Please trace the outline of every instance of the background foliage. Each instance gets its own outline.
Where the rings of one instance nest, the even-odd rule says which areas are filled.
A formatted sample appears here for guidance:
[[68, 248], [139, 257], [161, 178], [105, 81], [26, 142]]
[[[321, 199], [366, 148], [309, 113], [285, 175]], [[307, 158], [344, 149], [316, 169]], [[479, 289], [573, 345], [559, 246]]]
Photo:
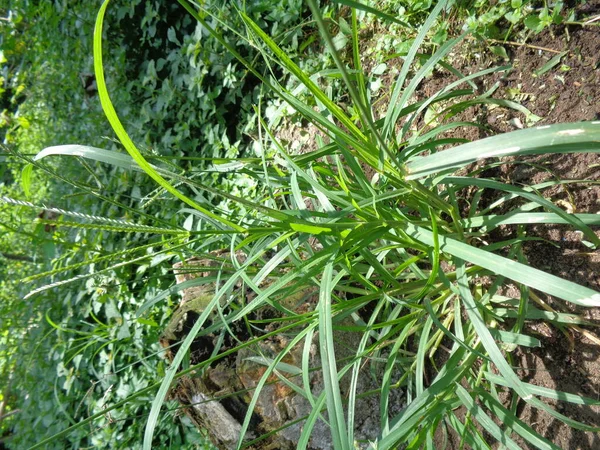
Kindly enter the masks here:
[[[0, 203], [2, 264], [2, 353], [3, 393], [7, 398], [7, 411], [20, 410], [2, 422], [3, 435], [12, 432], [11, 447], [25, 448], [122, 399], [160, 378], [165, 365], [158, 355], [158, 337], [172, 309], [172, 302], [154, 310], [152, 316], [137, 320], [133, 314], [141, 304], [174, 281], [162, 261], [175, 253], [153, 257], [162, 242], [144, 233], [115, 234], [91, 229], [52, 228], [49, 233], [36, 219], [45, 206], [121, 220], [134, 219], [138, 226], [147, 222], [182, 223], [188, 218], [171, 199], [139, 173], [129, 173], [106, 165], [60, 160], [31, 171], [21, 181], [25, 160], [46, 147], [67, 143], [83, 143], [116, 150], [113, 132], [104, 117], [93, 78], [92, 35], [99, 2], [15, 2], [1, 11], [6, 20], [2, 22], [2, 135], [6, 151], [18, 151], [22, 158], [15, 158], [5, 151], [2, 156], [2, 196], [23, 199], [37, 206]], [[158, 157], [194, 170], [196, 176], [227, 190], [250, 196], [254, 188], [251, 180], [233, 183], [227, 173], [216, 172], [203, 158], [232, 158], [251, 153], [249, 134], [257, 131], [253, 106], [261, 96], [268, 100], [248, 73], [176, 3], [136, 0], [113, 5], [106, 36], [111, 55], [107, 78], [117, 108], [132, 136], [148, 157]], [[70, 443], [85, 440], [95, 447], [139, 447], [140, 430], [148, 410], [150, 397], [142, 397], [68, 438]], [[294, 52], [302, 35], [302, 2], [289, 0], [273, 7], [269, 1], [248, 1], [246, 11]], [[40, 271], [75, 266], [85, 261], [88, 281], [21, 300], [32, 287], [19, 281]], [[94, 259], [140, 245], [148, 246], [138, 252], [141, 263], [95, 274]], [[185, 424], [174, 428], [168, 423], [155, 445], [180, 447], [184, 441], [199, 443], [196, 431]], [[242, 21], [219, 1], [205, 5], [235, 30]], [[256, 52], [248, 45], [239, 50], [251, 59]], [[16, 249], [29, 261], [12, 261]], [[226, 209], [230, 206], [215, 199], [215, 207]], [[196, 192], [202, 201], [213, 201]], [[65, 443], [55, 442], [56, 448], [64, 448]]]

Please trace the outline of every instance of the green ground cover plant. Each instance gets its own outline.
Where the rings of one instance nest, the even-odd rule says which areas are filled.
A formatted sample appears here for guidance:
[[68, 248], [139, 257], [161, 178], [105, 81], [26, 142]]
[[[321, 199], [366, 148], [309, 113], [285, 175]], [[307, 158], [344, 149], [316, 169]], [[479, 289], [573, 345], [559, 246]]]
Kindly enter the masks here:
[[[429, 7], [423, 26], [415, 32], [391, 91], [387, 112], [374, 110], [360, 51], [360, 22], [373, 16], [386, 21], [387, 15], [354, 2], [338, 2], [351, 8], [337, 25], [347, 37], [344, 46], [332, 31], [332, 21], [314, 1], [307, 1], [326, 56], [336, 66], [323, 78], [290, 56], [295, 34], [278, 38], [276, 26], [261, 19], [260, 9], [237, 9], [235, 22], [224, 22], [221, 11], [179, 0], [186, 14], [178, 16], [183, 27], [195, 24], [224, 59], [198, 64], [201, 75], [232, 67], [217, 95], [203, 90], [197, 98], [211, 99], [207, 115], [195, 117], [199, 124], [207, 117], [217, 117], [216, 140], [173, 130], [184, 122], [178, 117], [173, 128], [151, 129], [157, 105], [169, 110], [170, 82], [184, 86], [186, 77], [152, 74], [161, 63], [145, 54], [148, 79], [132, 81], [128, 89], [145, 91], [140, 124], [126, 122], [113, 99], [121, 92], [106, 85], [105, 73], [113, 46], [104, 36], [107, 0], [97, 16], [94, 34], [94, 69], [101, 105], [125, 153], [97, 146], [69, 145], [49, 147], [34, 158], [23, 157], [30, 166], [60, 178], [57, 161], [71, 155], [105, 171], [89, 180], [100, 183], [103, 192], [121, 192], [122, 185], [148, 189], [142, 178], [147, 174], [158, 186], [148, 200], [169, 199], [182, 213], [152, 218], [157, 201], [140, 208], [124, 194], [118, 199], [96, 193], [104, 206], [87, 214], [56, 208], [60, 218], [39, 223], [76, 231], [55, 237], [64, 247], [50, 270], [30, 276], [28, 281], [52, 280], [27, 294], [27, 301], [51, 300], [53, 292], [64, 292], [62, 309], [45, 311], [45, 319], [62, 339], [53, 348], [65, 385], [49, 394], [50, 405], [67, 404], [70, 389], [85, 390], [74, 375], [86, 361], [98, 362], [99, 391], [118, 393], [109, 400], [87, 404], [89, 418], [77, 422], [68, 408], [63, 408], [64, 420], [44, 419], [55, 434], [34, 446], [41, 448], [58, 438], [83, 439], [93, 432], [93, 446], [136, 441], [134, 421], [145, 420], [144, 448], [184, 444], [160, 411], [177, 407], [166, 400], [172, 381], [193, 370], [200, 371], [226, 355], [218, 349], [201, 365], [189, 367], [189, 348], [195, 339], [213, 332], [226, 337], [235, 323], [246, 321], [251, 338], [227, 353], [252, 346], [270, 336], [248, 318], [251, 312], [267, 305], [279, 311], [281, 323], [275, 331], [291, 338], [288, 347], [269, 363], [256, 391], [283, 368], [280, 363], [293, 346], [318, 336], [322, 367], [309, 367], [308, 355], [299, 371], [321, 370], [326, 387], [321, 394], [312, 393], [306, 379], [294, 381], [294, 389], [314, 406], [297, 447], [306, 449], [315, 423], [322, 415], [328, 419], [335, 448], [353, 448], [357, 376], [367, 362], [385, 367], [378, 392], [380, 432], [374, 448], [432, 447], [436, 429], [453, 429], [463, 443], [475, 448], [488, 448], [480, 426], [508, 448], [519, 448], [515, 436], [538, 448], [559, 448], [516, 417], [516, 403], [521, 400], [576, 428], [597, 432], [597, 428], [570, 419], [547, 405], [544, 397], [593, 406], [600, 402], [582, 396], [539, 388], [518, 379], [511, 360], [514, 348], [539, 346], [539, 340], [524, 333], [524, 321], [539, 316], [561, 328], [584, 322], [572, 313], [545, 314], [535, 301], [540, 292], [582, 307], [600, 306], [600, 293], [525, 265], [522, 243], [536, 238], [525, 232], [532, 223], [567, 224], [580, 231], [586, 244], [595, 248], [600, 242], [592, 229], [600, 220], [595, 214], [569, 214], [543, 195], [545, 190], [562, 181], [522, 187], [480, 177], [468, 170], [469, 164], [484, 160], [496, 165], [502, 156], [600, 151], [600, 122], [535, 127], [470, 143], [439, 135], [455, 127], [479, 124], [447, 122], [459, 111], [470, 104], [499, 104], [490, 91], [477, 96], [471, 82], [507, 67], [490, 68], [461, 78], [428, 98], [416, 101], [413, 96], [420, 82], [443, 63], [466, 34], [434, 44], [427, 43], [450, 6], [443, 1]], [[215, 293], [168, 367], [145, 364], [149, 349], [129, 345], [140, 332], [156, 344], [169, 309], [163, 301], [172, 291], [168, 262], [206, 254], [214, 248], [247, 254], [245, 261], [224, 257], [214, 277]], [[288, 151], [269, 116], [269, 107], [285, 105], [319, 130], [317, 151], [299, 155]], [[229, 139], [225, 113], [217, 111], [219, 102], [238, 105], [230, 88], [241, 78], [253, 83], [242, 113], [254, 127], [246, 143], [259, 151], [255, 157], [228, 146], [250, 129], [234, 131], [235, 139]], [[336, 359], [334, 340], [339, 329], [358, 333], [361, 342], [350, 362]], [[209, 146], [201, 161], [168, 160], [146, 148], [163, 135], [162, 145], [182, 156]], [[313, 310], [301, 313], [286, 305], [285, 298], [317, 288], [320, 300]], [[407, 405], [400, 414], [391, 415], [387, 397], [395, 388], [404, 391]], [[505, 223], [520, 225], [516, 238], [496, 242], [488, 236]], [[520, 298], [506, 298], [501, 288], [510, 281], [520, 286]], [[93, 183], [64, 178], [83, 193], [98, 191]], [[227, 182], [217, 185], [198, 175], [207, 171], [228, 176]], [[348, 398], [341, 397], [339, 383], [344, 376], [354, 381]], [[35, 203], [4, 199], [17, 208], [40, 209]], [[123, 421], [119, 436], [108, 425], [104, 437], [97, 427]], [[252, 192], [231, 189], [250, 179]], [[111, 245], [106, 242], [119, 232], [128, 237]], [[511, 394], [508, 404], [500, 398], [504, 388]], [[167, 30], [173, 45], [182, 38]], [[250, 427], [251, 407], [242, 428]], [[343, 104], [334, 92], [339, 89], [345, 94]], [[261, 93], [278, 96], [271, 104]], [[477, 187], [477, 193], [468, 197], [467, 187]], [[137, 128], [146, 130], [144, 136], [130, 133]], [[403, 373], [399, 380], [391, 379], [394, 371]], [[129, 13], [120, 9], [117, 20]]]

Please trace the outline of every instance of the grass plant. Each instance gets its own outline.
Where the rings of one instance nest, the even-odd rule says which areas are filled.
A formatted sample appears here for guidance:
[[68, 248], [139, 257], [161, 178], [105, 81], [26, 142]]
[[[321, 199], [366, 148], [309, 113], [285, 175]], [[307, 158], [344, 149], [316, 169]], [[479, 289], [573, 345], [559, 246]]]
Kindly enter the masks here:
[[[572, 326], [576, 316], [567, 314], [544, 316], [533, 299], [545, 295], [582, 307], [600, 307], [600, 293], [531, 267], [524, 262], [522, 243], [535, 237], [521, 233], [503, 242], [488, 236], [501, 225], [512, 224], [524, 229], [531, 223], [566, 224], [580, 231], [587, 245], [596, 248], [600, 243], [592, 227], [600, 224], [599, 215], [567, 213], [543, 193], [558, 181], [536, 186], [518, 186], [455, 171], [481, 159], [497, 165], [500, 157], [572, 152], [600, 152], [600, 121], [535, 127], [467, 143], [442, 151], [450, 141], [440, 135], [451, 127], [440, 120], [469, 103], [494, 101], [490, 96], [475, 97], [469, 81], [490, 71], [466, 77], [422, 101], [413, 97], [422, 80], [443, 62], [464, 35], [435, 47], [421, 47], [448, 4], [439, 2], [417, 34], [391, 90], [389, 108], [381, 115], [373, 109], [359, 48], [360, 16], [377, 12], [353, 2], [340, 2], [350, 6], [351, 51], [340, 53], [315, 0], [307, 0], [319, 32], [350, 102], [342, 107], [242, 10], [238, 11], [247, 28], [236, 33], [259, 50], [264, 60], [248, 62], [225, 38], [230, 31], [224, 24], [210, 20], [210, 12], [187, 0], [178, 1], [204, 29], [222, 43], [255, 78], [319, 130], [326, 140], [316, 152], [293, 155], [266, 123], [261, 102], [255, 106], [262, 157], [237, 160], [237, 174], [251, 177], [260, 187], [257, 198], [242, 198], [215, 190], [189, 173], [150, 163], [130, 139], [112, 103], [104, 77], [103, 20], [110, 0], [104, 2], [98, 15], [94, 39], [94, 60], [99, 95], [104, 111], [127, 154], [73, 145], [44, 151], [37, 160], [56, 154], [76, 156], [116, 165], [127, 170], [141, 170], [195, 214], [198, 227], [139, 226], [128, 222], [98, 224], [98, 230], [163, 234], [165, 244], [187, 256], [203, 246], [247, 254], [245, 262], [224, 258], [215, 276], [215, 294], [183, 342], [161, 382], [133, 394], [131, 398], [156, 392], [144, 437], [144, 449], [151, 449], [162, 408], [174, 380], [193, 370], [201, 370], [227, 355], [281, 332], [291, 337], [288, 346], [269, 364], [258, 385], [242, 428], [242, 437], [250, 425], [251, 412], [260, 391], [293, 346], [318, 335], [325, 391], [318, 395], [312, 392], [306, 379], [295, 380], [295, 387], [314, 407], [303, 428], [298, 448], [306, 448], [315, 422], [325, 410], [335, 449], [353, 449], [357, 377], [367, 363], [384, 365], [380, 386], [379, 435], [372, 448], [432, 448], [437, 429], [451, 429], [471, 448], [492, 448], [481, 435], [481, 426], [507, 448], [519, 448], [515, 436], [540, 449], [559, 448], [517, 417], [514, 406], [520, 400], [575, 428], [596, 432], [600, 429], [566, 417], [543, 401], [548, 398], [579, 404], [600, 405], [596, 400], [534, 386], [518, 378], [509, 353], [519, 346], [525, 349], [541, 345], [537, 339], [526, 334], [524, 323], [537, 317], [562, 327]], [[232, 350], [218, 351], [200, 365], [179, 371], [193, 340], [210, 333], [230, 334], [231, 325], [266, 305], [278, 310], [284, 325], [273, 333], [256, 334]], [[361, 337], [352, 360], [336, 359], [336, 330], [349, 329]], [[244, 205], [244, 216], [222, 214], [198, 199], [203, 191]], [[313, 288], [320, 293], [313, 311], [301, 313], [285, 307], [285, 298]], [[390, 414], [389, 393], [397, 388], [403, 390], [407, 404], [400, 414]], [[307, 95], [300, 98], [277, 81], [281, 71], [291, 74]], [[420, 119], [432, 104], [438, 104], [439, 125], [427, 127]], [[505, 298], [502, 288], [507, 282], [520, 285], [520, 298]], [[340, 382], [345, 376], [354, 381], [348, 397], [341, 397]], [[123, 251], [112, 255], [119, 264], [137, 261]], [[104, 414], [106, 410], [58, 434], [65, 435]], [[513, 394], [508, 406], [498, 394], [504, 388]], [[149, 302], [138, 311], [141, 317], [156, 303]], [[466, 187], [477, 187], [476, 196], [466, 197]], [[481, 201], [486, 195], [495, 199], [489, 206]], [[392, 372], [403, 374], [398, 382], [392, 382]], [[422, 62], [416, 58], [419, 51], [428, 55]], [[316, 368], [297, 366], [298, 373]], [[173, 290], [158, 295], [158, 302]], [[468, 414], [456, 414], [461, 406]]]

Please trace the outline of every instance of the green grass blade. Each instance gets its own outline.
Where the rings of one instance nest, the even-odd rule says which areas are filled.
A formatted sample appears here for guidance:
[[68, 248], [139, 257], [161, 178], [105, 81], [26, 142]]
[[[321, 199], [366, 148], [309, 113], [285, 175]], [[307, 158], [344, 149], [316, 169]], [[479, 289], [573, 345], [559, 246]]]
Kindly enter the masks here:
[[[74, 282], [80, 281], [97, 276], [102, 273], [109, 272], [118, 268], [133, 264], [155, 256], [162, 253], [170, 251], [178, 247], [183, 247], [189, 245], [186, 243], [170, 246], [164, 250], [153, 253], [135, 257], [113, 264], [106, 268], [97, 270], [93, 272], [85, 274], [79, 274], [65, 280], [61, 280], [42, 286], [31, 291], [23, 297], [27, 299], [39, 293]], [[54, 275], [69, 270], [73, 270], [85, 267], [89, 267], [90, 261], [83, 262], [70, 265], [66, 267], [56, 269], [40, 274], [33, 275], [25, 280], [31, 281], [48, 276]], [[128, 256], [139, 249], [144, 248], [156, 247], [156, 242], [148, 245], [138, 247], [102, 257], [95, 258], [92, 263], [99, 261], [101, 262], [106, 260], [113, 261], [116, 255], [123, 256]], [[171, 238], [162, 242], [165, 246], [170, 243], [174, 243], [176, 238]]]
[[231, 277], [214, 296], [200, 316], [197, 320], [181, 345], [171, 364], [166, 371], [157, 394], [152, 403], [151, 410], [147, 420], [144, 434], [143, 445], [144, 450], [151, 450], [155, 430], [162, 406], [171, 387], [172, 382], [177, 374], [178, 369], [191, 345], [204, 324], [216, 308], [217, 303], [226, 291], [234, 285], [238, 278], [236, 277]]
[[62, 145], [58, 146], [48, 147], [41, 151], [34, 157], [34, 161], [38, 161], [46, 157], [53, 155], [62, 155], [82, 157], [105, 163], [128, 170], [143, 170], [135, 162], [130, 155], [120, 153], [89, 146], [79, 145]]
[[[362, 355], [365, 351], [368, 342], [371, 335], [369, 331], [364, 332], [356, 352], [356, 359], [353, 364], [349, 391], [348, 398], [348, 442], [354, 442], [354, 432], [356, 400], [356, 395], [361, 365], [363, 359]], [[374, 324], [383, 307], [385, 306], [385, 302], [381, 300], [376, 305], [367, 325], [367, 329]]]
[[541, 342], [536, 338], [518, 333], [510, 332], [494, 329], [488, 329], [493, 337], [498, 340], [508, 344], [513, 344], [526, 347], [541, 347]]
[[[528, 320], [538, 320], [547, 321], [571, 325], [591, 325], [591, 323], [574, 314], [552, 312], [540, 310], [529, 306], [525, 319]], [[494, 308], [493, 312], [498, 316], [504, 318], [518, 318], [518, 312], [516, 309], [502, 308]]]
[[371, 135], [375, 137], [378, 145], [374, 152], [378, 152], [379, 168], [383, 169], [384, 154], [387, 154], [391, 159], [395, 158], [382, 138], [372, 119], [372, 112], [368, 110], [367, 103], [363, 102], [363, 98], [356, 89], [353, 82], [350, 78], [346, 67], [334, 45], [333, 40], [324, 22], [319, 9], [314, 0], [308, 0], [308, 3], [318, 27], [321, 35], [324, 39], [331, 55], [342, 76], [351, 99], [359, 113], [362, 123], [366, 125]]
[[451, 413], [448, 418], [448, 421], [450, 425], [457, 433], [461, 438], [461, 441], [470, 445], [470, 448], [481, 450], [490, 450], [491, 448], [487, 442], [485, 442], [478, 432], [477, 430], [472, 430], [465, 426], [458, 418], [454, 413]]
[[314, 329], [310, 329], [307, 333], [305, 337], [305, 341], [303, 349], [302, 358], [302, 379], [304, 390], [307, 394], [307, 398], [313, 409], [316, 407], [316, 401], [311, 391], [310, 372], [310, 368], [311, 350], [313, 342]]
[[333, 323], [331, 305], [332, 291], [343, 274], [339, 274], [333, 278], [333, 263], [329, 262], [324, 269], [320, 290], [320, 296], [318, 309], [319, 315], [319, 333], [320, 351], [327, 407], [334, 448], [346, 450], [350, 449], [347, 439], [346, 423], [344, 413], [345, 409], [342, 402], [339, 384], [333, 337]]
[[[34, 161], [38, 161], [48, 156], [55, 155], [63, 155], [81, 157], [108, 164], [128, 170], [144, 171], [130, 155], [89, 146], [79, 145], [61, 145], [46, 148], [40, 152], [34, 157]], [[149, 164], [156, 172], [166, 177], [177, 177], [178, 175], [164, 169]]]
[[[357, 85], [361, 102], [365, 105], [369, 105], [369, 94], [365, 79], [365, 75], [362, 66], [360, 50], [360, 45], [359, 26], [356, 11], [353, 7], [352, 12], [352, 47], [354, 68], [356, 72]], [[368, 107], [369, 122], [373, 122], [372, 110]], [[367, 126], [367, 124], [363, 122], [363, 128]]]
[[343, 5], [348, 6], [354, 9], [361, 10], [370, 13], [383, 20], [398, 24], [407, 28], [412, 28], [410, 25], [390, 15], [368, 5], [352, 0], [333, 0], [333, 2]]
[[[436, 53], [429, 58], [427, 60], [419, 70], [411, 79], [404, 91], [397, 106], [398, 111], [403, 108], [414, 93], [418, 85], [443, 57], [447, 55], [459, 42], [463, 40], [467, 33], [463, 33], [463, 34], [446, 42], [440, 47]], [[404, 137], [406, 129], [404, 127], [397, 137], [397, 143], [402, 141]]]
[[[526, 383], [530, 392], [535, 395], [555, 400], [563, 401], [579, 405], [600, 406], [600, 401], [583, 396], [547, 388], [527, 383]], [[495, 384], [502, 386], [507, 386], [506, 380], [501, 376], [488, 372], [483, 372], [486, 379]]]
[[[501, 225], [506, 225], [521, 224], [525, 225], [538, 224], [571, 224], [565, 218], [553, 213], [517, 213], [502, 215], [497, 215], [477, 216], [461, 220], [461, 225], [465, 228], [472, 228], [485, 227], [489, 230], [497, 227]], [[600, 225], [600, 215], [596, 214], [571, 214], [585, 225]]]
[[503, 406], [487, 392], [483, 390], [477, 391], [478, 396], [482, 399], [485, 406], [498, 417], [501, 423], [515, 431], [519, 435], [538, 449], [549, 450], [561, 450], [558, 446], [542, 436], [525, 423], [517, 418], [514, 414]]
[[[450, 254], [463, 260], [489, 270], [500, 275], [559, 298], [578, 305], [587, 307], [600, 306], [600, 293], [574, 283], [514, 261], [488, 252], [439, 234], [441, 252]], [[405, 230], [409, 236], [427, 245], [433, 246], [433, 235], [429, 230], [407, 223]]]
[[427, 353], [427, 346], [433, 322], [432, 318], [428, 317], [421, 331], [421, 335], [419, 339], [419, 345], [417, 351], [415, 374], [416, 379], [415, 384], [415, 391], [417, 396], [423, 393], [424, 388], [425, 366], [425, 357]]
[[274, 54], [283, 67], [290, 71], [293, 75], [297, 77], [322, 104], [361, 142], [368, 142], [364, 134], [356, 126], [339, 106], [328, 98], [328, 97], [310, 78], [301, 68], [297, 66], [287, 54], [251, 19], [242, 12], [241, 16], [249, 29], [259, 37], [261, 41], [265, 43]]
[[600, 121], [566, 124], [550, 125], [515, 131], [487, 138], [455, 147], [449, 150], [422, 157], [416, 157], [407, 163], [408, 179], [418, 179], [442, 171], [463, 167], [478, 160], [494, 157], [509, 156], [517, 156], [539, 154], [585, 152], [600, 152]]
[[[452, 92], [452, 90], [464, 83], [472, 82], [473, 79], [480, 78], [496, 72], [509, 70], [510, 66], [503, 66], [499, 67], [495, 67], [487, 69], [465, 76], [459, 73], [457, 75], [459, 79], [449, 84], [428, 98], [424, 100], [415, 113], [406, 120], [404, 126], [403, 124], [401, 135], [405, 136], [410, 128], [411, 125], [428, 106], [438, 101], [440, 97]], [[465, 95], [470, 94], [474, 91], [470, 90], [466, 90], [464, 91], [453, 91], [457, 94]], [[411, 138], [411, 142], [414, 142], [420, 133], [417, 132], [414, 137]]]
[[472, 415], [483, 427], [490, 434], [500, 443], [508, 449], [521, 450], [521, 448], [510, 438], [508, 434], [503, 431], [473, 400], [467, 391], [460, 384], [456, 383], [455, 385], [456, 393], [458, 397]]
[[316, 327], [316, 323], [299, 332], [276, 357], [267, 368], [257, 384], [255, 388], [250, 402], [248, 406], [248, 410], [241, 428], [240, 437], [237, 448], [241, 449], [243, 444], [243, 440], [252, 418], [252, 415], [260, 394], [264, 386], [271, 375], [278, 367], [284, 357], [299, 343], [304, 339], [305, 339], [307, 334]]
[[591, 229], [574, 215], [568, 213], [555, 204], [547, 200], [537, 193], [526, 190], [519, 187], [503, 183], [497, 181], [480, 178], [462, 177], [445, 177], [439, 183], [460, 186], [476, 186], [482, 188], [489, 188], [498, 191], [504, 191], [524, 198], [554, 212], [555, 213], [577, 229], [581, 230], [588, 239], [597, 246], [600, 246], [600, 240]]
[[323, 391], [315, 402], [312, 410], [304, 424], [300, 438], [297, 445], [297, 450], [307, 450], [312, 431], [316, 422], [319, 417], [325, 403], [326, 397], [325, 391]]
[[230, 228], [243, 233], [244, 228], [236, 224], [225, 219], [203, 207], [179, 191], [167, 181], [152, 167], [138, 150], [122, 125], [110, 98], [107, 88], [104, 76], [104, 69], [102, 51], [102, 37], [104, 16], [110, 0], [105, 0], [101, 6], [96, 19], [93, 42], [94, 56], [94, 67], [96, 80], [98, 88], [98, 94], [105, 114], [117, 136], [125, 148], [138, 165], [155, 181], [166, 190], [187, 204], [215, 220]]
[[[385, 434], [389, 432], [389, 395], [391, 388], [391, 383], [393, 371], [396, 361], [399, 349], [405, 344], [410, 331], [417, 321], [415, 319], [411, 321], [403, 328], [401, 333], [395, 339], [394, 344], [391, 349], [390, 355], [387, 359], [385, 369], [381, 382], [380, 411], [381, 433]], [[418, 398], [426, 396], [423, 390]], [[382, 335], [386, 332], [388, 330], [383, 330]]]
[[395, 82], [388, 109], [386, 113], [382, 132], [384, 139], [389, 139], [393, 134], [394, 129], [402, 108], [399, 103], [400, 94], [403, 90], [407, 75], [417, 53], [426, 36], [446, 3], [446, 1], [439, 1], [421, 28], [414, 42], [405, 58], [399, 75]]
[[532, 395], [514, 372], [504, 357], [489, 330], [486, 322], [476, 304], [471, 292], [468, 279], [465, 273], [465, 263], [460, 259], [455, 257], [454, 261], [457, 268], [457, 283], [465, 309], [472, 325], [493, 363], [506, 380], [510, 383], [510, 387], [522, 398], [526, 401], [531, 400]]
[[[482, 130], [486, 130], [485, 126], [479, 123], [473, 122], [452, 122], [439, 125], [433, 129], [419, 136], [415, 136], [415, 138], [411, 139], [411, 144], [415, 146], [419, 146], [421, 144], [430, 144], [429, 140], [436, 138], [440, 134], [455, 129], [463, 127], [474, 127]], [[405, 179], [413, 179], [412, 175], [413, 174], [409, 173]]]
[[[540, 183], [523, 187], [522, 189], [528, 192], [536, 192], [540, 193], [545, 189], [554, 186], [574, 184], [595, 184], [596, 182], [589, 180], [554, 180], [551, 181]], [[493, 210], [500, 207], [500, 206], [513, 199], [518, 197], [518, 195], [514, 193], [508, 193], [501, 196], [489, 205], [479, 211], [478, 213], [481, 217], [488, 214]], [[530, 212], [539, 208], [539, 205], [534, 202], [529, 202], [519, 207], [512, 209], [510, 213], [526, 212]]]
[[552, 58], [545, 64], [540, 68], [534, 71], [533, 74], [537, 77], [541, 76], [542, 75], [547, 72], [560, 63], [561, 59], [567, 54], [568, 54], [568, 51], [563, 51]]
[[395, 417], [391, 422], [389, 431], [382, 430], [382, 436], [378, 443], [376, 448], [385, 450], [394, 448], [398, 448], [398, 443], [405, 439], [407, 435], [411, 434], [415, 428], [421, 421], [423, 416], [427, 414], [427, 409], [432, 406], [432, 402], [436, 395], [443, 395], [453, 390], [454, 383], [461, 379], [466, 371], [468, 371], [477, 357], [473, 354], [469, 354], [463, 359], [465, 353], [464, 349], [459, 347], [451, 356], [432, 384], [420, 395], [413, 399], [400, 415]]

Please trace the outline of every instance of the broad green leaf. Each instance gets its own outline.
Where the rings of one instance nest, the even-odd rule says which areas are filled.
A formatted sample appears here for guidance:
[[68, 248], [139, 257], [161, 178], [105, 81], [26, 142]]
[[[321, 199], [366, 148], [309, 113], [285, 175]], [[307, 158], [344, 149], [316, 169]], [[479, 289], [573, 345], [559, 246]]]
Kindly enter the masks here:
[[561, 59], [567, 54], [568, 54], [568, 51], [564, 51], [556, 55], [552, 58], [545, 64], [539, 69], [535, 70], [533, 74], [538, 77], [542, 75], [547, 72], [560, 63]]
[[22, 169], [21, 178], [21, 185], [24, 192], [27, 198], [31, 198], [31, 179], [33, 168], [33, 164], [28, 164]]

